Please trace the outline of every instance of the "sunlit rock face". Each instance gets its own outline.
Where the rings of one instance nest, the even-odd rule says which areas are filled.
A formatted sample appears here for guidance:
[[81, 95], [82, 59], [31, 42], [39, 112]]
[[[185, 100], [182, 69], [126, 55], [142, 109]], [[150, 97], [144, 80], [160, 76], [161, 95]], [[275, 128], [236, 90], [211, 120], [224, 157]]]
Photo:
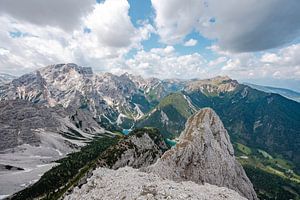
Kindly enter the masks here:
[[202, 184], [203, 183], [207, 183], [232, 189], [248, 199], [258, 199], [252, 185], [240, 164], [236, 160], [234, 156], [234, 151], [227, 132], [217, 114], [211, 108], [204, 108], [188, 119], [185, 130], [182, 133], [176, 146], [165, 153], [157, 163], [146, 169], [146, 171], [161, 175], [161, 177], [178, 181], [191, 181]]

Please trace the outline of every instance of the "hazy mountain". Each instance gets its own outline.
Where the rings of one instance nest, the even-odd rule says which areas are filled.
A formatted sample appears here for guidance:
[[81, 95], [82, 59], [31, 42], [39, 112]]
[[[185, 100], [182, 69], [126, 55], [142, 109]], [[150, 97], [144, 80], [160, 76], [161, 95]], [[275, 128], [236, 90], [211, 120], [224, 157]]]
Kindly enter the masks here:
[[295, 91], [283, 88], [279, 88], [267, 86], [258, 85], [249, 83], [244, 83], [244, 84], [249, 86], [255, 89], [263, 91], [269, 93], [276, 93], [281, 95], [287, 98], [291, 99], [295, 101], [300, 102], [300, 93]]
[[0, 85], [8, 83], [14, 79], [18, 77], [9, 74], [1, 73], [0, 74]]

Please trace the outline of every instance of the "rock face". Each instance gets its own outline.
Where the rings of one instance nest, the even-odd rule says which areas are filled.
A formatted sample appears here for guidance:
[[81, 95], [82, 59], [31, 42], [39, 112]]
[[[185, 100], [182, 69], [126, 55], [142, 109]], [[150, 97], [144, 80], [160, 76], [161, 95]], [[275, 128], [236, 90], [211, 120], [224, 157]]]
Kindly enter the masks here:
[[163, 154], [168, 148], [163, 138], [160, 134], [157, 129], [145, 128], [141, 129], [137, 129], [130, 133], [130, 135], [125, 139], [121, 141], [116, 145], [111, 147], [105, 151], [101, 157], [98, 162], [98, 166], [104, 167], [108, 167], [114, 169], [116, 169], [127, 166], [130, 166], [134, 168], [138, 168], [150, 166], [150, 165], [155, 163]]
[[157, 175], [145, 173], [129, 167], [125, 167], [118, 170], [114, 170], [103, 168], [98, 168], [93, 172], [93, 176], [89, 178], [87, 183], [80, 188], [77, 187], [72, 193], [64, 198], [65, 200], [86, 199], [99, 199], [106, 200], [117, 199], [130, 200], [134, 199], [143, 200], [161, 199], [178, 200], [194, 200], [198, 199], [205, 200], [245, 200], [245, 198], [241, 197], [238, 193], [227, 188], [214, 186], [209, 184], [199, 185], [190, 181], [178, 183], [171, 180], [167, 180], [163, 179]]
[[92, 139], [94, 135], [103, 133], [106, 131], [98, 125], [89, 115], [80, 110], [76, 111], [66, 110], [61, 107], [51, 107], [51, 108], [35, 104], [34, 103], [22, 100], [9, 100], [7, 101], [0, 101], [0, 137], [2, 138], [0, 142], [0, 151], [3, 150], [16, 147], [25, 144], [36, 146], [42, 143], [42, 138], [39, 133], [44, 133], [49, 135], [54, 134], [59, 134], [63, 138], [70, 143], [78, 143], [78, 141], [86, 142]]
[[232, 189], [248, 199], [258, 199], [252, 185], [240, 164], [235, 160], [234, 151], [227, 132], [217, 114], [211, 108], [204, 108], [188, 119], [185, 130], [182, 133], [176, 146], [168, 151], [153, 165], [146, 169], [146, 171], [155, 173], [164, 178], [171, 179], [178, 181], [185, 181], [189, 180], [200, 184], [207, 183]]

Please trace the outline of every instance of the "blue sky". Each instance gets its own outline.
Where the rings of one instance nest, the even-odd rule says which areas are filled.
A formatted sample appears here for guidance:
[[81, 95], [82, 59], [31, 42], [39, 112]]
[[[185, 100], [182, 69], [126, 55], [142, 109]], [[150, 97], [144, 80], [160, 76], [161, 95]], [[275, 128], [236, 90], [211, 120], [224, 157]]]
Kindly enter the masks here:
[[296, 0], [286, 2], [274, 0], [267, 0], [260, 4], [253, 0], [221, 2], [217, 0], [188, 0], [184, 1], [170, 0], [96, 0], [75, 0], [71, 2], [66, 0], [39, 1], [30, 0], [26, 1], [0, 1], [0, 22], [2, 26], [0, 33], [0, 72], [9, 73], [19, 75], [30, 72], [50, 64], [72, 62], [80, 65], [92, 67], [95, 72], [110, 72], [118, 74], [126, 72], [137, 74], [147, 77], [170, 78], [207, 78], [219, 75], [227, 75], [242, 82], [246, 81], [255, 83], [286, 87], [300, 91], [300, 16], [300, 2]]

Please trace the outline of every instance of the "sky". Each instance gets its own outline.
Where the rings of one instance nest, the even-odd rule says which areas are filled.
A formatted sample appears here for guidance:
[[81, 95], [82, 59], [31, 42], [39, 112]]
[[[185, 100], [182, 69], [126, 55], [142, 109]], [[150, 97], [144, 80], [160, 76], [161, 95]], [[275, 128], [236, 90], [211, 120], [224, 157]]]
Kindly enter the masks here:
[[75, 63], [82, 66], [92, 67], [95, 72], [109, 72], [117, 74], [127, 72], [148, 77], [189, 79], [194, 78], [208, 78], [219, 75], [227, 75], [242, 82], [248, 82], [287, 88], [300, 91], [300, 0], [242, 0], [145, 0], [28, 0], [24, 1], [16, 0], [0, 0], [0, 72], [17, 75], [21, 75], [51, 64], [64, 63]]

